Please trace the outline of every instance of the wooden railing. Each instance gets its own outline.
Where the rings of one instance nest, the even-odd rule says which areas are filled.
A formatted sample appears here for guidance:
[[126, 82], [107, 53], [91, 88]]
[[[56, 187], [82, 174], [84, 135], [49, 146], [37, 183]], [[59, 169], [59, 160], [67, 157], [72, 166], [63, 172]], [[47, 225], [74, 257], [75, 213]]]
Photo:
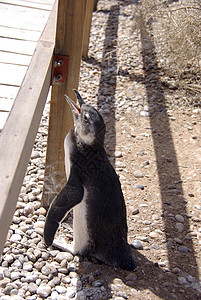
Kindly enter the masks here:
[[68, 55], [69, 59], [66, 82], [59, 84], [53, 84], [52, 88], [50, 117], [46, 163], [46, 167], [44, 191], [42, 204], [47, 208], [54, 195], [49, 195], [47, 191], [46, 182], [48, 185], [48, 179], [51, 175], [50, 170], [60, 175], [56, 180], [61, 181], [65, 177], [64, 172], [64, 165], [63, 142], [65, 135], [73, 125], [73, 122], [70, 111], [64, 100], [65, 93], [73, 98], [72, 89], [78, 88], [80, 65], [82, 54], [87, 56], [90, 27], [93, 8], [94, 0], [56, 0], [44, 30], [38, 42], [33, 56], [22, 84], [15, 100], [9, 116], [0, 136], [0, 255], [2, 252], [8, 230], [12, 220], [20, 190], [30, 157], [49, 89], [51, 83], [52, 63], [54, 54]]

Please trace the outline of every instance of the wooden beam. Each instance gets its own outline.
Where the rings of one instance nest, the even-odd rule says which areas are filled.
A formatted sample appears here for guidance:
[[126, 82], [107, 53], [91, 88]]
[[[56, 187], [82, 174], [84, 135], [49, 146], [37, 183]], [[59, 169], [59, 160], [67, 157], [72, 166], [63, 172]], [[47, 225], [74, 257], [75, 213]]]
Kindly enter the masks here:
[[48, 208], [56, 193], [62, 188], [66, 180], [64, 169], [64, 139], [67, 133], [73, 126], [72, 112], [64, 99], [65, 92], [70, 97], [75, 99], [72, 89], [78, 87], [80, 67], [82, 52], [83, 35], [86, 6], [86, 0], [59, 0], [58, 11], [57, 28], [55, 50], [56, 54], [61, 55], [68, 55], [69, 59], [66, 83], [58, 85], [54, 83], [52, 89], [50, 115], [48, 139], [45, 180], [42, 203], [45, 208]]
[[94, 0], [87, 0], [86, 9], [86, 14], [84, 28], [83, 46], [82, 56], [85, 58], [89, 57], [88, 56], [88, 51], [90, 36], [90, 31], [91, 27], [92, 17], [94, 6]]
[[0, 253], [2, 253], [8, 230], [11, 223], [20, 190], [33, 146], [35, 138], [49, 89], [50, 79], [55, 38], [54, 36], [57, 10], [57, 2], [56, 0], [54, 6], [44, 30], [38, 43], [21, 87], [18, 93], [7, 121], [0, 136], [0, 222]]

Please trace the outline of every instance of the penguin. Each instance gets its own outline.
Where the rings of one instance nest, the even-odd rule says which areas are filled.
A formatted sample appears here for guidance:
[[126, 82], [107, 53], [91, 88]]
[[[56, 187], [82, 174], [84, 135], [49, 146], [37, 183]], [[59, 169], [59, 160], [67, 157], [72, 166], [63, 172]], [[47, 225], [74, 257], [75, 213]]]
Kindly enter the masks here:
[[[65, 97], [72, 111], [74, 122], [74, 128], [70, 130], [64, 140], [65, 160], [65, 167], [67, 182], [64, 187], [51, 203], [46, 217], [44, 231], [44, 238], [47, 248], [53, 244], [55, 235], [60, 223], [65, 217], [68, 212], [73, 208], [73, 247], [69, 251], [75, 255], [78, 254], [84, 256], [93, 257], [104, 264], [128, 270], [133, 270], [137, 267], [133, 258], [130, 246], [127, 241], [127, 220], [125, 203], [119, 179], [113, 167], [109, 161], [104, 148], [104, 139], [106, 128], [103, 118], [95, 108], [85, 103], [78, 91], [74, 90], [78, 101], [76, 105], [66, 94]], [[60, 245], [62, 249], [62, 241]]]

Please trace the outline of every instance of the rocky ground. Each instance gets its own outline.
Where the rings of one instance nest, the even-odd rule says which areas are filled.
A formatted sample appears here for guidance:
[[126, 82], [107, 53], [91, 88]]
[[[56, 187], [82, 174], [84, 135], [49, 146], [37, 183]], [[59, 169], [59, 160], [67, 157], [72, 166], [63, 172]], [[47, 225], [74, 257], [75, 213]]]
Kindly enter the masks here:
[[[109, 157], [119, 175], [127, 207], [128, 223], [128, 235], [138, 267], [135, 272], [129, 272], [99, 264], [94, 261], [55, 249], [47, 249], [44, 244], [43, 232], [46, 210], [41, 206], [48, 127], [49, 101], [46, 106], [22, 188], [1, 260], [0, 273], [0, 299], [82, 299], [114, 299], [118, 300], [129, 299], [201, 299], [201, 284], [200, 280], [201, 266], [201, 110], [196, 101], [196, 106], [183, 104], [192, 103], [192, 96], [179, 88], [178, 83], [160, 72], [152, 38], [146, 29], [132, 30], [133, 16], [136, 6], [135, 1], [110, 1], [100, 0], [98, 6], [98, 10], [93, 16], [89, 54], [89, 58], [82, 61], [80, 80], [80, 92], [85, 99], [99, 109], [103, 116], [107, 127], [105, 146]], [[72, 215], [62, 225], [62, 230], [71, 242], [73, 237], [72, 225]]]

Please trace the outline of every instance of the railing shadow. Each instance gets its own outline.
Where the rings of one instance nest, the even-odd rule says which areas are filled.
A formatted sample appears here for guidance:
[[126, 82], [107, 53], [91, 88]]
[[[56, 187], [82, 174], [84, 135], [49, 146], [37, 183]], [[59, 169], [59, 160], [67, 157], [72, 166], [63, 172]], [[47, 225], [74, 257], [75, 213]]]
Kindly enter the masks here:
[[[187, 216], [187, 212], [182, 185], [182, 182], [178, 166], [178, 162], [168, 116], [166, 109], [166, 101], [163, 92], [158, 69], [153, 38], [148, 32], [142, 16], [140, 19], [140, 30], [142, 50], [142, 55], [144, 70], [144, 76], [147, 98], [148, 103], [150, 107], [155, 103], [159, 103], [160, 107], [163, 111], [162, 115], [157, 113], [150, 117], [150, 123], [152, 130], [152, 134], [157, 167], [161, 196], [162, 207], [163, 213], [168, 210], [167, 205], [171, 207], [171, 212], [174, 216], [181, 215], [184, 219], [184, 223], [176, 228], [176, 222], [166, 215], [163, 219], [164, 221], [164, 229], [166, 236], [166, 242], [169, 242], [168, 257], [170, 270], [176, 266], [182, 268], [186, 273], [191, 274], [194, 278], [198, 279], [198, 272], [196, 259], [192, 240], [185, 240], [185, 236], [190, 230], [189, 220]], [[188, 253], [183, 253], [179, 251], [174, 238], [178, 238], [184, 242], [188, 249]], [[185, 261], [188, 261], [188, 265], [186, 265]]]
[[[98, 98], [97, 105], [101, 112], [106, 123], [106, 127], [105, 146], [107, 154], [110, 156], [114, 153], [116, 145], [115, 117], [115, 95], [116, 87], [117, 65], [117, 55], [116, 51], [118, 34], [118, 26], [120, 9], [119, 5], [114, 5], [109, 12], [109, 14], [106, 27], [104, 44], [103, 48], [102, 59], [101, 67], [102, 67], [99, 85]], [[114, 167], [115, 163], [114, 158], [111, 162]]]

